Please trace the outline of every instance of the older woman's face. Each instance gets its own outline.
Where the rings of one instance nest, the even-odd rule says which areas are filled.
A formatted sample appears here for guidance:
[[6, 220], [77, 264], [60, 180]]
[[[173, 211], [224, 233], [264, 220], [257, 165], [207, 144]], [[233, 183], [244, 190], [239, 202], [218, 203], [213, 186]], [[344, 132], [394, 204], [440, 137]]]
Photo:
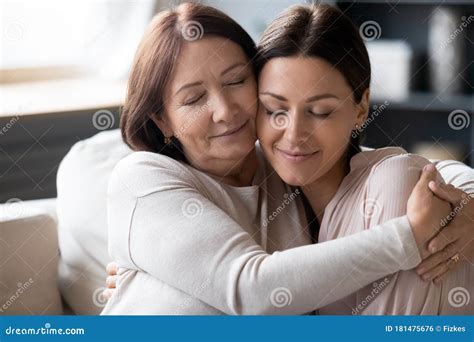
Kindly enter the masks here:
[[254, 148], [256, 139], [255, 122], [258, 104], [257, 99], [257, 84], [249, 61], [241, 47], [231, 41], [216, 37], [206, 37], [197, 41], [187, 42], [183, 45], [176, 68], [166, 89], [165, 96], [165, 113], [162, 119], [155, 120], [165, 135], [177, 137], [183, 145], [184, 153], [192, 165], [201, 170], [216, 175], [224, 175], [243, 160]]
[[264, 66], [259, 79], [259, 91], [260, 107], [257, 119], [258, 138], [267, 158], [281, 178], [288, 184], [302, 186], [310, 184], [324, 176], [331, 174], [331, 170], [341, 162], [348, 147], [352, 131], [356, 124], [361, 125], [365, 120], [367, 112], [368, 90], [359, 105], [354, 102], [351, 89], [340, 72], [323, 59], [303, 57], [273, 58]]

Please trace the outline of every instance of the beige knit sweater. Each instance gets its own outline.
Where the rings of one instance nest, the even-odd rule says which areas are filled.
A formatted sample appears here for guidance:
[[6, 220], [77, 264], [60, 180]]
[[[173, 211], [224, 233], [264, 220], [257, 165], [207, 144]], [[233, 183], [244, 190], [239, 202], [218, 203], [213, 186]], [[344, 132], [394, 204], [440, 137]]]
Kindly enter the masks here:
[[235, 187], [220, 183], [208, 175], [185, 164], [155, 153], [137, 152], [125, 157], [115, 168], [110, 181], [108, 199], [109, 252], [119, 266], [117, 289], [102, 314], [214, 314], [266, 314], [283, 315], [304, 314], [342, 298], [377, 279], [397, 271], [411, 269], [421, 261], [406, 215], [393, 219], [369, 230], [332, 241], [311, 245], [301, 200], [301, 193], [283, 183], [258, 150], [260, 164], [251, 186]]

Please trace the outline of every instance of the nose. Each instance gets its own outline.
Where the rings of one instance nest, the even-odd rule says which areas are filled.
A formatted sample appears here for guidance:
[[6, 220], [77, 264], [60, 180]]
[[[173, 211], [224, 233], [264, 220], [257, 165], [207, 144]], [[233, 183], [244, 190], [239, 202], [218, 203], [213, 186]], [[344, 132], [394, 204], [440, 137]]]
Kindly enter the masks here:
[[294, 114], [289, 116], [289, 122], [285, 130], [284, 136], [287, 141], [292, 145], [296, 146], [301, 144], [305, 142], [310, 134], [309, 129], [311, 126], [306, 123], [304, 118], [304, 114], [296, 112]]
[[224, 90], [215, 94], [211, 100], [213, 112], [212, 118], [215, 123], [223, 123], [221, 122], [228, 123], [234, 121], [234, 117], [238, 111], [234, 102], [231, 97], [226, 94]]

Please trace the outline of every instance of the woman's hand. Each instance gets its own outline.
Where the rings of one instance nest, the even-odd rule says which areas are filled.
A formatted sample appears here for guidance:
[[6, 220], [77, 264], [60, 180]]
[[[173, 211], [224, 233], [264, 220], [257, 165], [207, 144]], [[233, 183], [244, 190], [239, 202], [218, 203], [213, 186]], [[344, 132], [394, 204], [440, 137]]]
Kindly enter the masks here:
[[106, 281], [106, 288], [103, 292], [103, 297], [109, 300], [112, 295], [114, 292], [116, 287], [117, 273], [117, 264], [114, 262], [110, 262], [106, 267], [107, 276]]
[[474, 261], [474, 197], [450, 185], [437, 184], [433, 182], [429, 182], [429, 188], [439, 197], [450, 202], [453, 208], [451, 213], [443, 222], [448, 223], [447, 227], [443, 228], [438, 235], [429, 242], [428, 248], [430, 252], [435, 253], [423, 261], [417, 268], [417, 272], [424, 280], [429, 281], [433, 280], [437, 285], [445, 278], [449, 271], [453, 270], [460, 262], [470, 262], [472, 265]]
[[407, 216], [413, 231], [414, 238], [418, 246], [421, 258], [425, 260], [431, 253], [427, 250], [427, 245], [430, 239], [434, 237], [440, 229], [442, 221], [451, 211], [451, 207], [449, 203], [435, 196], [428, 186], [429, 183], [441, 178], [434, 165], [428, 164], [423, 170], [421, 177], [412, 192], [408, 200], [407, 207]]

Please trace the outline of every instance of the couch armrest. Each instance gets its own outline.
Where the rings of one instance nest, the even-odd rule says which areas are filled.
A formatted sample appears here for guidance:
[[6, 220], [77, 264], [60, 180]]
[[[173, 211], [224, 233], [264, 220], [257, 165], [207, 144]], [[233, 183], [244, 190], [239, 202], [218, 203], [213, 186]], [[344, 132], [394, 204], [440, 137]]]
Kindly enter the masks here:
[[12, 200], [0, 206], [0, 315], [57, 315], [62, 313], [62, 309], [57, 278], [59, 253], [55, 209], [55, 199], [50, 200], [30, 201], [18, 201]]

